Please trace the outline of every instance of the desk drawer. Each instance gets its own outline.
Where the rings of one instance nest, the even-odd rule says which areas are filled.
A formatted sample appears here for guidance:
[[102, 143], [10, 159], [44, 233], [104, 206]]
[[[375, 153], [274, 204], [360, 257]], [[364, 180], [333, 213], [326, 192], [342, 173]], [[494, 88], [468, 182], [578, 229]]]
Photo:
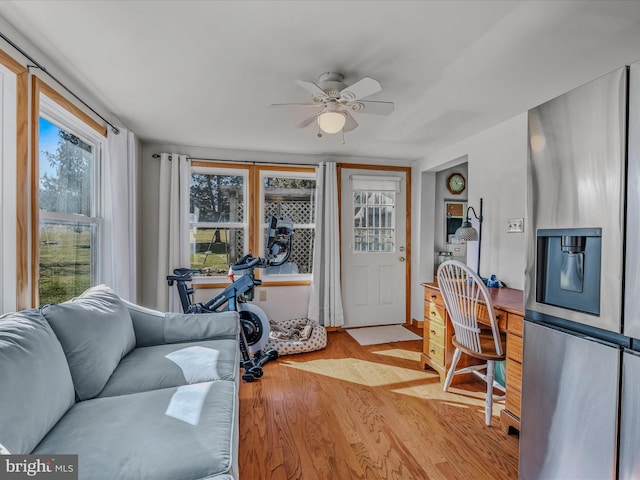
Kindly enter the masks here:
[[444, 309], [445, 308], [445, 304], [440, 291], [435, 289], [425, 288], [424, 293], [424, 298], [426, 302], [432, 302], [436, 304]]
[[523, 342], [522, 337], [517, 336], [511, 333], [507, 333], [507, 355], [508, 359], [513, 360], [520, 363], [522, 362]]
[[505, 409], [510, 412], [518, 418], [520, 418], [521, 410], [521, 391], [515, 388], [510, 388], [507, 384], [506, 392]]
[[510, 313], [508, 315], [508, 331], [516, 335], [523, 336], [523, 327], [524, 319], [522, 316]]
[[424, 347], [424, 353], [433, 361], [439, 365], [444, 366], [444, 356], [445, 351], [443, 345], [435, 342], [427, 336], [425, 336]]
[[516, 388], [519, 392], [521, 390], [522, 380], [522, 368], [521, 364], [514, 361], [506, 361], [506, 382], [508, 387]]
[[424, 334], [429, 336], [431, 341], [440, 345], [444, 345], [444, 325], [437, 321], [429, 321], [425, 322], [423, 332], [425, 332]]
[[444, 326], [445, 318], [445, 313], [446, 311], [444, 307], [439, 306], [434, 303], [429, 303], [425, 302], [425, 319], [430, 321], [439, 322]]
[[[478, 321], [483, 324], [489, 326], [491, 325], [488, 310], [485, 305], [479, 305], [478, 310]], [[500, 331], [505, 331], [507, 327], [507, 315], [504, 311], [498, 310], [494, 309], [494, 310]]]

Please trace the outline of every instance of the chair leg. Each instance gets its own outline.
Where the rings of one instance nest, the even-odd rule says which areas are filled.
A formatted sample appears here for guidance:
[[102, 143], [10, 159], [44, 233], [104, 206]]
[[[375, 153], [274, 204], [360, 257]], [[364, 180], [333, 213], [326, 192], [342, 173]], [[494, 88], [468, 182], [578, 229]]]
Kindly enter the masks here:
[[485, 422], [487, 426], [491, 425], [492, 410], [493, 400], [493, 391], [494, 369], [494, 361], [490, 359], [487, 363], [487, 372], [486, 376], [487, 390], [485, 406]]
[[446, 393], [450, 385], [455, 374], [455, 370], [458, 362], [461, 356], [461, 352], [457, 347], [455, 351], [453, 357], [451, 366], [445, 380], [445, 383], [443, 388]]

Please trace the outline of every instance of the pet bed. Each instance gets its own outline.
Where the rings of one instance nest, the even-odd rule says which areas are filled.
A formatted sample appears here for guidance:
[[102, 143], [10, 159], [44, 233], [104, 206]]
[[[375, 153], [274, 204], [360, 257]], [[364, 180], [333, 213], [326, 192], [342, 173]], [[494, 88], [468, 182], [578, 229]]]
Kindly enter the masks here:
[[300, 318], [275, 322], [270, 320], [270, 330], [269, 339], [266, 345], [266, 349], [276, 348], [280, 355], [285, 355], [309, 352], [325, 348], [327, 343], [327, 336], [326, 329], [317, 322], [304, 318]]

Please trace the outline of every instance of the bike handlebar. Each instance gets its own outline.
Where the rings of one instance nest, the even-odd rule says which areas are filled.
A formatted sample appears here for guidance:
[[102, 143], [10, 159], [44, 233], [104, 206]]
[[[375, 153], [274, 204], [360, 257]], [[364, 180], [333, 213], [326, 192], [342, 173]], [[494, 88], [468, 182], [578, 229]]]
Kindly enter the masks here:
[[238, 260], [235, 264], [231, 266], [231, 271], [235, 271], [248, 269], [264, 263], [262, 258], [259, 257], [255, 258], [248, 254]]
[[197, 269], [183, 268], [177, 268], [173, 270], [174, 275], [181, 276], [188, 275], [194, 273], [201, 273], [201, 270]]

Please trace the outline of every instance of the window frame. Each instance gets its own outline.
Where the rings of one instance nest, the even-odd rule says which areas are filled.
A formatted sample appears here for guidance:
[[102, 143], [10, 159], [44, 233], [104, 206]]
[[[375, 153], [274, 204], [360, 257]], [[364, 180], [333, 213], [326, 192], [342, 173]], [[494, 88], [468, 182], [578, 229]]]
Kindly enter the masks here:
[[[248, 181], [245, 193], [246, 215], [248, 230], [245, 242], [248, 246], [248, 251], [255, 256], [264, 256], [264, 237], [263, 230], [266, 226], [262, 218], [264, 214], [264, 202], [263, 179], [265, 175], [275, 175], [274, 171], [284, 176], [294, 177], [299, 174], [301, 178], [311, 178], [315, 180], [316, 172], [316, 166], [260, 165], [249, 165], [238, 162], [226, 162], [192, 159], [190, 172], [205, 173], [207, 170], [217, 172], [231, 171], [232, 173], [238, 169], [246, 169]], [[261, 287], [311, 285], [312, 273], [306, 274], [286, 274], [264, 275], [263, 269], [256, 269], [256, 277], [263, 280]], [[228, 286], [230, 282], [226, 276], [219, 275], [207, 277], [193, 277], [194, 288], [220, 288]]]
[[[102, 280], [105, 259], [104, 196], [104, 163], [107, 141], [107, 132], [105, 128], [59, 93], [37, 77], [33, 77], [33, 87], [31, 124], [32, 128], [32, 147], [31, 170], [32, 174], [31, 197], [31, 251], [32, 305], [38, 307], [40, 292], [39, 246], [41, 219], [50, 220], [73, 224], [95, 225], [95, 248], [91, 248], [91, 285], [99, 284]], [[40, 126], [40, 117], [73, 134], [83, 141], [94, 146], [94, 157], [92, 185], [91, 212], [90, 216], [49, 212], [41, 212], [39, 204], [40, 182], [39, 160], [40, 148], [39, 130]]]
[[[244, 212], [244, 222], [193, 222], [189, 221], [188, 227], [190, 234], [193, 227], [213, 228], [217, 227], [222, 228], [244, 229], [244, 250], [250, 249], [251, 241], [250, 236], [251, 224], [250, 220], [253, 209], [250, 200], [250, 194], [251, 174], [250, 169], [242, 166], [236, 166], [226, 165], [221, 167], [203, 166], [201, 162], [192, 162], [190, 166], [190, 177], [189, 185], [191, 185], [191, 175], [196, 174], [241, 176], [245, 178], [243, 188], [245, 214]], [[224, 275], [214, 275], [206, 278], [216, 281], [227, 277]], [[190, 195], [189, 196], [189, 216], [191, 208]]]
[[[259, 203], [258, 207], [259, 215], [258, 235], [259, 251], [261, 256], [264, 256], [265, 234], [267, 224], [264, 220], [265, 202], [265, 190], [264, 181], [266, 177], [293, 178], [299, 179], [316, 180], [316, 174], [314, 169], [275, 167], [263, 168], [259, 168], [258, 195]], [[280, 282], [289, 280], [298, 281], [311, 281], [314, 273], [280, 274], [267, 274], [266, 271], [260, 270], [258, 276], [266, 282]], [[300, 228], [313, 228], [315, 232], [316, 223], [306, 224], [294, 223], [294, 232]], [[317, 188], [314, 197], [314, 201], [317, 194]]]

